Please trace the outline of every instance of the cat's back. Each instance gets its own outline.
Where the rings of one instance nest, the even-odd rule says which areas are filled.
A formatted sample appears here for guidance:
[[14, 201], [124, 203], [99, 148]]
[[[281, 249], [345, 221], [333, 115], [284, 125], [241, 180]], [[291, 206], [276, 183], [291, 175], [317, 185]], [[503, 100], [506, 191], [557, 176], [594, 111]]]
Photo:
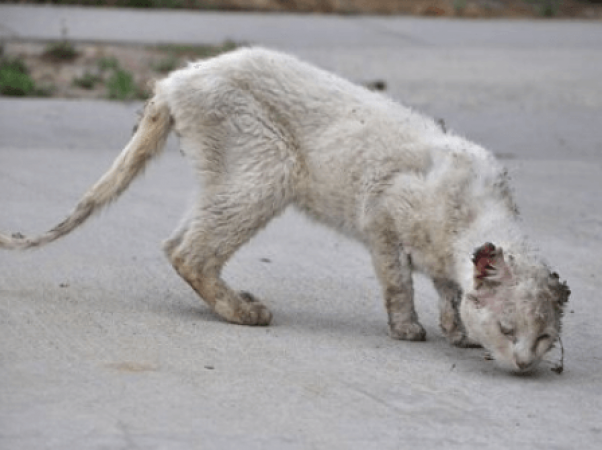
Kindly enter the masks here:
[[228, 117], [234, 121], [238, 118], [265, 117], [288, 135], [293, 137], [298, 149], [310, 164], [319, 167], [330, 167], [335, 159], [343, 167], [342, 159], [352, 165], [365, 167], [368, 163], [377, 165], [379, 161], [391, 161], [401, 168], [421, 171], [428, 166], [432, 144], [444, 134], [434, 121], [388, 98], [288, 54], [259, 47], [240, 48], [213, 58], [192, 63], [182, 69], [175, 71], [157, 84], [157, 90], [166, 93], [178, 130], [204, 123], [217, 123], [214, 118]]
[[188, 97], [195, 92], [207, 94], [211, 93], [218, 94], [222, 92], [235, 90], [256, 93], [264, 97], [278, 96], [279, 100], [297, 98], [303, 94], [305, 101], [318, 96], [324, 97], [329, 89], [333, 89], [340, 93], [349, 87], [345, 81], [335, 75], [304, 62], [290, 55], [259, 47], [246, 47], [211, 58], [190, 63], [187, 67], [174, 71], [158, 83], [159, 88], [170, 93], [172, 97]]

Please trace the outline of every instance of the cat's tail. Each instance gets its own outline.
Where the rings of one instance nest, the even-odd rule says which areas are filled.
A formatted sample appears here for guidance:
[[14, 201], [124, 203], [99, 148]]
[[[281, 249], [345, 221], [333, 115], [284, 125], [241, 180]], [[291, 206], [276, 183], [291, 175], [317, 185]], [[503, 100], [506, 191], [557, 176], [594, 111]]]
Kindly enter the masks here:
[[129, 142], [112, 164], [111, 168], [86, 192], [69, 216], [62, 222], [46, 233], [33, 237], [26, 237], [17, 232], [11, 236], [0, 233], [0, 249], [27, 249], [41, 246], [52, 242], [69, 233], [84, 223], [87, 219], [120, 196], [137, 176], [142, 173], [150, 160], [161, 153], [172, 126], [172, 119], [167, 103], [158, 93], [147, 104], [137, 129]]

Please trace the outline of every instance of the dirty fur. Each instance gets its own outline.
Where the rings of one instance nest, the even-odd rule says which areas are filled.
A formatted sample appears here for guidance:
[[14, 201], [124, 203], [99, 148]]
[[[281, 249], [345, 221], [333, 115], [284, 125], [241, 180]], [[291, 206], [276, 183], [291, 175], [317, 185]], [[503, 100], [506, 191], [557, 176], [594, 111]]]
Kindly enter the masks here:
[[427, 336], [414, 308], [412, 273], [418, 271], [430, 276], [440, 297], [440, 328], [454, 346], [484, 346], [504, 368], [519, 371], [532, 370], [560, 336], [562, 311], [570, 291], [549, 268], [520, 231], [517, 209], [510, 191], [507, 174], [488, 151], [452, 133], [447, 128], [382, 96], [286, 55], [259, 48], [246, 48], [178, 70], [156, 84], [153, 98], [147, 104], [137, 131], [106, 174], [86, 193], [66, 220], [45, 234], [34, 237], [0, 235], [0, 248], [19, 249], [38, 247], [66, 235], [120, 195], [152, 159], [160, 153], [171, 129], [179, 136], [183, 152], [191, 161], [199, 177], [200, 196], [171, 237], [164, 244], [164, 251], [177, 272], [220, 317], [237, 324], [268, 325], [273, 317], [267, 307], [249, 292], [236, 292], [220, 277], [223, 266], [233, 254], [272, 219], [291, 205], [314, 219], [362, 242], [369, 250], [382, 288], [392, 338], [420, 342]]

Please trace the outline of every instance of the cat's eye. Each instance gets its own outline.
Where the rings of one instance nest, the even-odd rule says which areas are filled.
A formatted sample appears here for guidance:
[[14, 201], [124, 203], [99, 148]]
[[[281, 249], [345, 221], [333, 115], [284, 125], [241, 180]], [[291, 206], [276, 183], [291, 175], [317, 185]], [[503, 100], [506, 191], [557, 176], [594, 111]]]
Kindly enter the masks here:
[[499, 327], [502, 334], [509, 338], [513, 338], [514, 336], [514, 329], [511, 328], [503, 325], [500, 322]]
[[539, 336], [538, 337], [533, 345], [533, 351], [536, 351], [541, 345], [545, 345], [546, 350], [552, 347], [553, 345], [551, 341], [551, 335], [550, 335], [546, 333]]

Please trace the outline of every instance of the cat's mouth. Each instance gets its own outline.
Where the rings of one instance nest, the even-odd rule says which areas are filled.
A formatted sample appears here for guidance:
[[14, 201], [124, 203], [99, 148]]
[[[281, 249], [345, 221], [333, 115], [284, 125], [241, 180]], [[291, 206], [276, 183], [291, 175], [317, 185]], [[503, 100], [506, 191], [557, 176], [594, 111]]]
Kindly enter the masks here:
[[526, 375], [534, 373], [542, 361], [543, 360], [535, 355], [524, 356], [521, 358], [508, 349], [504, 352], [487, 352], [485, 356], [486, 359], [494, 360], [499, 367], [508, 372], [518, 375]]
[[[560, 350], [560, 356], [558, 362], [551, 361], [544, 357], [540, 358], [535, 358], [530, 361], [521, 363], [520, 360], [515, 357], [513, 358], [514, 368], [511, 368], [511, 371], [518, 375], [527, 375], [532, 374], [542, 365], [539, 363], [551, 364], [550, 370], [560, 375], [564, 370], [564, 350], [560, 336], [558, 336], [556, 341], [558, 342]], [[556, 345], [552, 345], [546, 353], [547, 355], [552, 348]]]
[[521, 375], [532, 374], [537, 368], [539, 366], [540, 360], [535, 360], [528, 363], [522, 363], [514, 362], [515, 366], [514, 372]]
[[523, 373], [530, 372], [538, 366], [540, 359], [536, 358], [530, 358], [526, 359], [515, 356], [513, 362], [515, 367], [518, 372]]

